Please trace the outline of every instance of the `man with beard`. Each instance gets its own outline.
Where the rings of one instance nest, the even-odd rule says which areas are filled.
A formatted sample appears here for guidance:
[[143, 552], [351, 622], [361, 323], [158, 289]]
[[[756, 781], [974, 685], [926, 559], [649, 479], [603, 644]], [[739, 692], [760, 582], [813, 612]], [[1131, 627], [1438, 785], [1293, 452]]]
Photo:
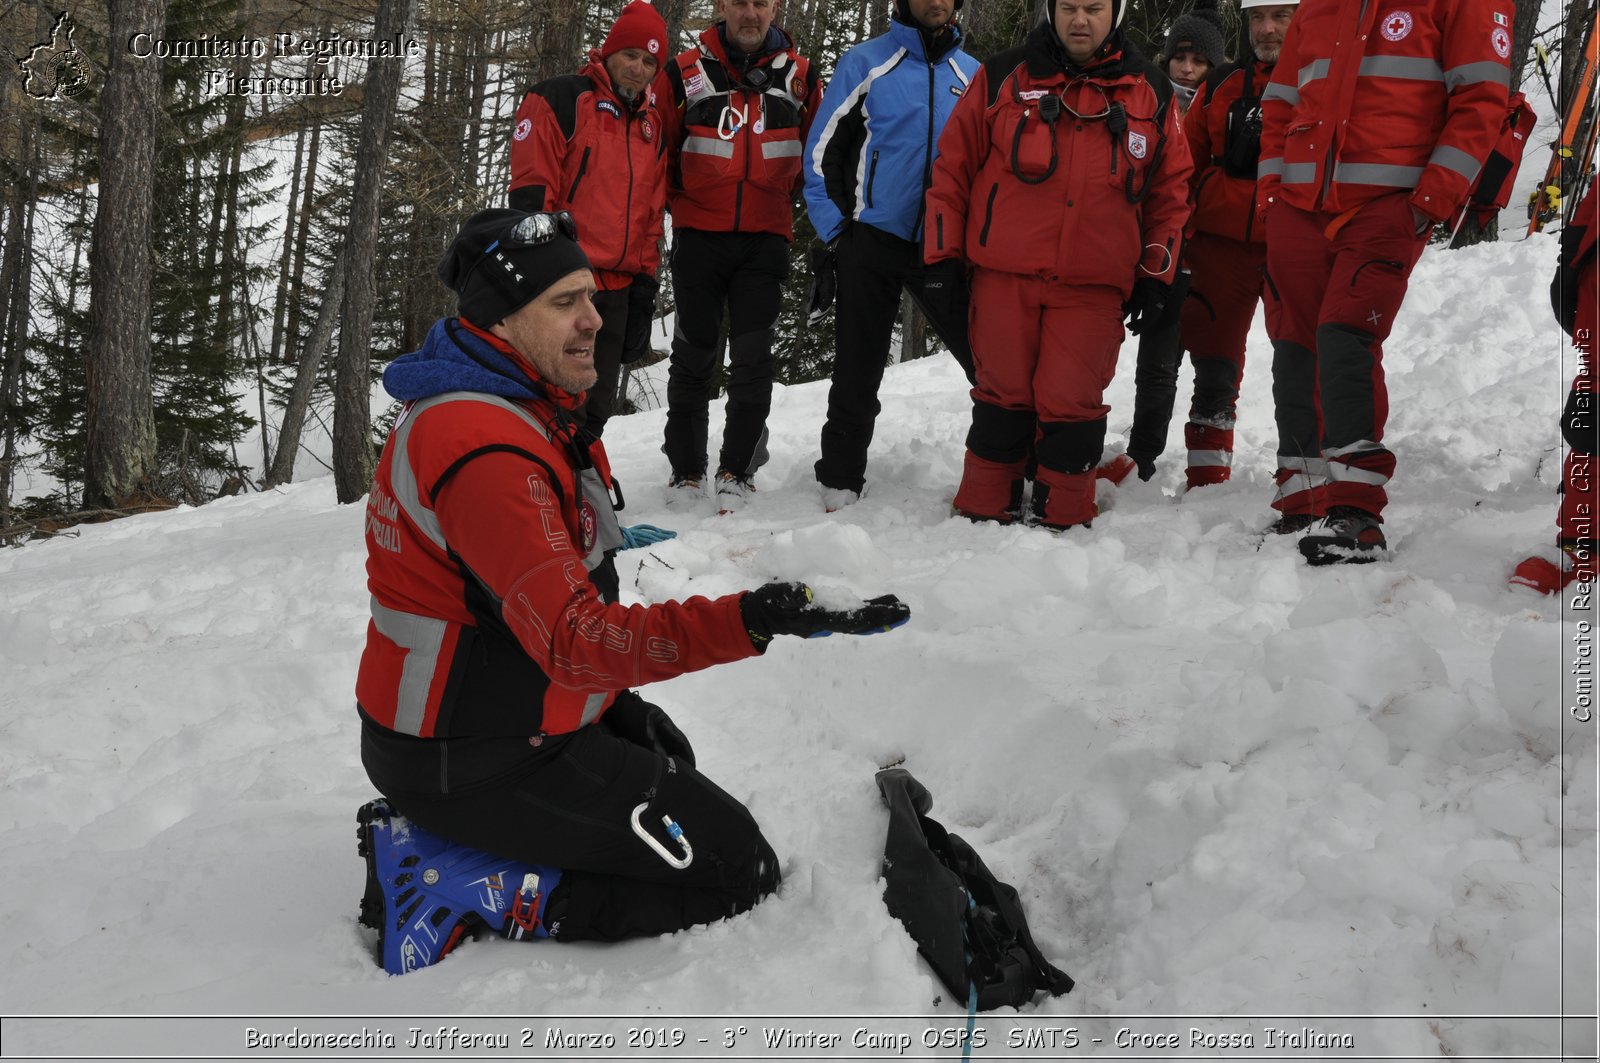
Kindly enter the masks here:
[[766, 430], [774, 377], [773, 328], [780, 310], [793, 232], [793, 203], [802, 181], [802, 149], [821, 98], [817, 79], [786, 33], [774, 25], [777, 0], [718, 0], [719, 21], [701, 34], [698, 44], [669, 63], [672, 168], [673, 280], [677, 316], [668, 381], [668, 411], [663, 449], [671, 465], [669, 504], [679, 504], [703, 498], [708, 461], [709, 410], [726, 312], [728, 358], [726, 420], [715, 480], [716, 500], [723, 513], [741, 508], [755, 491], [754, 474], [767, 459]]
[[595, 345], [596, 382], [578, 416], [595, 437], [601, 436], [617, 399], [621, 365], [647, 355], [655, 302], [667, 182], [665, 140], [653, 85], [667, 53], [667, 25], [646, 0], [631, 0], [580, 72], [547, 80], [531, 88], [519, 106], [512, 138], [509, 206], [527, 212], [566, 210], [574, 216], [583, 234], [584, 249], [595, 266], [596, 306], [603, 320]]
[[1095, 517], [1095, 470], [1103, 448], [1108, 408], [1103, 401], [1124, 335], [1123, 318], [1135, 334], [1160, 320], [1179, 266], [1191, 164], [1164, 75], [1130, 48], [1121, 24], [1127, 0], [1053, 0], [1023, 45], [985, 61], [944, 129], [927, 202], [924, 244], [929, 273], [958, 283], [971, 263], [971, 335], [976, 373], [973, 418], [955, 511], [972, 519], [1006, 522], [1022, 519], [1022, 498], [1031, 445], [1036, 471], [1029, 517], [1052, 529], [1086, 525]]
[[571, 215], [496, 209], [469, 218], [439, 264], [438, 277], [459, 296], [459, 314], [436, 323], [420, 350], [394, 360], [383, 373], [385, 390], [406, 404], [383, 450], [365, 515], [371, 616], [356, 684], [363, 766], [383, 797], [357, 815], [368, 877], [361, 922], [377, 930], [384, 969], [400, 973], [436, 963], [467, 934], [484, 928], [511, 937], [602, 940], [667, 933], [745, 911], [778, 886], [778, 860], [746, 807], [698, 771], [690, 743], [663, 710], [632, 688], [764, 653], [776, 635], [865, 634], [905, 623], [910, 610], [890, 597], [836, 611], [819, 607], [804, 584], [778, 581], [749, 592], [628, 606], [620, 603], [613, 555], [622, 542], [612, 498], [617, 494], [603, 444], [575, 428], [571, 415], [595, 381], [594, 344], [603, 322], [593, 303], [595, 284]]

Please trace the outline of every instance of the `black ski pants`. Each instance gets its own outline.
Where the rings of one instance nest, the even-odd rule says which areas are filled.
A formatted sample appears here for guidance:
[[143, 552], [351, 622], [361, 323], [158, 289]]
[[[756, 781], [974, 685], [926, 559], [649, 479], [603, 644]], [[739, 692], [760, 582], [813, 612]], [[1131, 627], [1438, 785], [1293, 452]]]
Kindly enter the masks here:
[[923, 266], [920, 245], [861, 222], [848, 224], [835, 245], [837, 281], [835, 353], [826, 419], [821, 434], [821, 456], [814, 466], [817, 480], [823, 487], [861, 491], [864, 485], [867, 455], [881, 407], [878, 397], [903, 290], [910, 294], [940, 338], [972, 379], [972, 358], [964, 303], [957, 319], [943, 319], [921, 302]]
[[1135, 397], [1127, 454], [1142, 466], [1152, 465], [1165, 449], [1175, 402], [1180, 364], [1184, 348], [1180, 325], [1180, 311], [1190, 294], [1190, 273], [1181, 270], [1176, 277], [1161, 317], [1139, 337], [1135, 368]]
[[[746, 808], [685, 761], [637, 745], [614, 732], [602, 721], [566, 735], [544, 737], [537, 746], [524, 737], [425, 739], [401, 735], [363, 719], [362, 760], [372, 782], [398, 812], [439, 836], [502, 856], [562, 869], [562, 878], [548, 901], [544, 920], [556, 941], [612, 940], [669, 933], [747, 911], [780, 883], [777, 857]], [[633, 818], [640, 804], [639, 823], [672, 854], [681, 850], [664, 832], [663, 814], [678, 822], [694, 853], [688, 867], [675, 869], [634, 832]]]
[[789, 269], [789, 241], [779, 234], [716, 232], [675, 229], [671, 260], [676, 319], [667, 387], [668, 410], [663, 447], [675, 478], [706, 474], [710, 403], [721, 344], [723, 315], [727, 312], [729, 363], [725, 427], [718, 468], [747, 477], [766, 461], [765, 437], [774, 377], [773, 334]]
[[602, 319], [602, 325], [594, 340], [594, 363], [598, 381], [589, 391], [585, 404], [579, 411], [578, 420], [597, 438], [601, 437], [606, 423], [613, 414], [618, 395], [624, 339], [629, 321], [629, 288], [613, 291], [597, 291], [592, 300]]

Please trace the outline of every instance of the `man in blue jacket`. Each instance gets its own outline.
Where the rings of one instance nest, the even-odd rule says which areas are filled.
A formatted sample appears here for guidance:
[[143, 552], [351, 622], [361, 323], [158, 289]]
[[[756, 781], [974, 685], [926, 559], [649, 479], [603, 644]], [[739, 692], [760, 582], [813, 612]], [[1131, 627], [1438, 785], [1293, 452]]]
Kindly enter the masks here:
[[897, 0], [889, 32], [851, 48], [839, 61], [805, 145], [805, 197], [813, 228], [835, 256], [837, 283], [836, 351], [820, 457], [814, 468], [829, 512], [858, 500], [864, 486], [868, 451], [880, 405], [877, 398], [903, 287], [915, 297], [935, 330], [972, 377], [962, 284], [938, 282], [925, 290], [921, 249], [923, 204], [943, 126], [980, 63], [963, 52], [961, 34], [952, 19], [962, 0]]

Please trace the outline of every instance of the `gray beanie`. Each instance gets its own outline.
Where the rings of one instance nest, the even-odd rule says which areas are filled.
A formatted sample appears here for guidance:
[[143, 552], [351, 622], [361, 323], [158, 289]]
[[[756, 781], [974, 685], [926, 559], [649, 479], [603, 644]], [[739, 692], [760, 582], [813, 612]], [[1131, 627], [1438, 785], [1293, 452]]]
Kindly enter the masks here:
[[1193, 10], [1175, 20], [1167, 36], [1161, 55], [1163, 67], [1180, 49], [1188, 48], [1204, 56], [1213, 67], [1221, 66], [1225, 58], [1224, 32], [1220, 13], [1217, 9], [1217, 0], [1198, 0]]

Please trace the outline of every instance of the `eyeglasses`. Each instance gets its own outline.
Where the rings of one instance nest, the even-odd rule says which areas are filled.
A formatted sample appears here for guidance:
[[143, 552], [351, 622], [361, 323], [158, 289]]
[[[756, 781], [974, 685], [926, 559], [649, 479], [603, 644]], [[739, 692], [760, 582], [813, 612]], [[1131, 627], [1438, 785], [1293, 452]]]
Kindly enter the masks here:
[[1081, 80], [1074, 82], [1093, 89], [1100, 95], [1101, 109], [1095, 113], [1082, 113], [1066, 102], [1066, 91], [1070, 91], [1072, 84], [1068, 85], [1061, 95], [1062, 105], [1065, 110], [1075, 118], [1082, 120], [1098, 120], [1107, 118], [1111, 113], [1112, 109], [1110, 100], [1102, 87], [1097, 83], [1086, 80]]
[[530, 214], [509, 228], [486, 248], [483, 254], [470, 265], [457, 284], [457, 290], [464, 289], [467, 281], [482, 262], [503, 248], [534, 247], [551, 242], [559, 234], [575, 242], [579, 239], [575, 220], [570, 212], [564, 210], [557, 212], [543, 212]]

